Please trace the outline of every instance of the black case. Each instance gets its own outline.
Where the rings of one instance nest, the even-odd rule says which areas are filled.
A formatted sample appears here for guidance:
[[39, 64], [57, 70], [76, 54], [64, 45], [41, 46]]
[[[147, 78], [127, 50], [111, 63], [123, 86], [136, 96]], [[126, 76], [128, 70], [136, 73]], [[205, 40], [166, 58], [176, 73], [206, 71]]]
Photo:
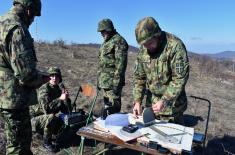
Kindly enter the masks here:
[[138, 131], [138, 126], [130, 124], [131, 125], [125, 126], [123, 127], [122, 130], [127, 132], [130, 133], [134, 133], [137, 129]]

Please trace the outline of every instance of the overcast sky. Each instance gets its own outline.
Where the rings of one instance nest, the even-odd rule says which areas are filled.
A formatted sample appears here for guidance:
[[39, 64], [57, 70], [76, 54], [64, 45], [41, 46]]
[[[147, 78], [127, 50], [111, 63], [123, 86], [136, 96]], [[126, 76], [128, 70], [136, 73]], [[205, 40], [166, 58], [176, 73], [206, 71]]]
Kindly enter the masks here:
[[[31, 34], [36, 39], [51, 41], [59, 39], [62, 39], [69, 43], [73, 42], [78, 43], [101, 43], [102, 39], [99, 33], [97, 33], [97, 25], [100, 20], [104, 18], [110, 18], [113, 22], [115, 27], [120, 34], [124, 36], [129, 44], [134, 46], [138, 46], [136, 41], [134, 32], [137, 22], [144, 17], [151, 16], [157, 20], [162, 30], [175, 34], [185, 43], [187, 50], [198, 53], [215, 53], [230, 50], [235, 52], [235, 0], [160, 0], [82, 0], [42, 0], [42, 16], [36, 19], [37, 27], [35, 23], [30, 28]], [[5, 14], [11, 6], [13, 0], [0, 0], [0, 15]]]

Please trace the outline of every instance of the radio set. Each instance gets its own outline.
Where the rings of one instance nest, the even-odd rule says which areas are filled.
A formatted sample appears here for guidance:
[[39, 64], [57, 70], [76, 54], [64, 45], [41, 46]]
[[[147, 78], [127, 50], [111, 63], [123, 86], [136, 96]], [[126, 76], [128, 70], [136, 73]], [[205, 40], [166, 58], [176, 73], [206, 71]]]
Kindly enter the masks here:
[[78, 124], [85, 123], [87, 117], [85, 113], [82, 109], [78, 109], [80, 110], [78, 112], [74, 112], [67, 114], [63, 114], [63, 113], [59, 115], [60, 119], [65, 123], [63, 124], [70, 126], [70, 125], [74, 125]]

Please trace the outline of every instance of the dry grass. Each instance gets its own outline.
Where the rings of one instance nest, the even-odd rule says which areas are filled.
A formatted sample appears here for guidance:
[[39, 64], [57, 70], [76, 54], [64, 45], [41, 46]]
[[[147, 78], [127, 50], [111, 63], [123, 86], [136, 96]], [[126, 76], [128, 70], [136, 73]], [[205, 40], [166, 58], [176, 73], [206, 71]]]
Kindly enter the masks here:
[[[234, 72], [229, 80], [225, 81], [208, 76], [209, 75], [204, 76], [198, 73], [199, 69], [194, 60], [191, 63], [191, 71], [189, 80], [186, 88], [188, 95], [193, 95], [205, 98], [210, 100], [212, 104], [211, 114], [208, 131], [208, 135], [206, 153], [209, 154], [224, 154], [224, 150], [234, 153], [235, 140], [235, 124], [233, 119], [235, 118], [235, 85]], [[72, 100], [74, 99], [79, 84], [83, 84], [88, 83], [96, 85], [96, 76], [97, 66], [98, 48], [94, 47], [79, 46], [75, 44], [70, 46], [66, 45], [53, 45], [45, 43], [41, 43], [36, 46], [37, 54], [39, 62], [38, 67], [45, 70], [49, 66], [59, 66], [62, 70], [63, 78], [65, 86], [69, 89]], [[195, 130], [203, 132], [204, 130], [205, 119], [207, 115], [207, 104], [190, 99], [189, 100], [189, 105], [186, 113], [193, 121], [191, 125], [195, 125]], [[122, 112], [131, 112], [132, 104], [133, 100], [132, 95], [132, 77], [134, 62], [137, 54], [133, 52], [129, 52], [129, 59], [126, 74], [126, 86], [124, 87], [122, 101]], [[42, 147], [40, 137], [35, 137], [34, 135], [33, 140], [32, 149], [36, 155], [49, 154]], [[77, 108], [89, 108], [89, 104], [91, 100], [85, 97], [79, 96], [77, 104]], [[0, 152], [4, 152], [4, 148], [5, 142], [1, 125], [0, 134]], [[95, 109], [98, 111], [102, 100], [99, 98]], [[85, 154], [90, 154], [92, 151], [91, 147], [86, 147], [87, 153]], [[66, 154], [66, 152], [62, 150], [56, 154]], [[76, 147], [70, 147], [75, 153], [76, 151]]]

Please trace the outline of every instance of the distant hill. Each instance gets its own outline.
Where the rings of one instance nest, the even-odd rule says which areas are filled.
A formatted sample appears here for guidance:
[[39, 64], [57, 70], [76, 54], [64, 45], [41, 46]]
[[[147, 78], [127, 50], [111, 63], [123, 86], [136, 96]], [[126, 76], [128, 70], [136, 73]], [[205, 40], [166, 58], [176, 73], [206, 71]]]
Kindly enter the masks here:
[[213, 58], [221, 59], [225, 59], [234, 60], [235, 62], [235, 51], [225, 51], [223, 52], [222, 52], [214, 54], [204, 54], [206, 55]]

